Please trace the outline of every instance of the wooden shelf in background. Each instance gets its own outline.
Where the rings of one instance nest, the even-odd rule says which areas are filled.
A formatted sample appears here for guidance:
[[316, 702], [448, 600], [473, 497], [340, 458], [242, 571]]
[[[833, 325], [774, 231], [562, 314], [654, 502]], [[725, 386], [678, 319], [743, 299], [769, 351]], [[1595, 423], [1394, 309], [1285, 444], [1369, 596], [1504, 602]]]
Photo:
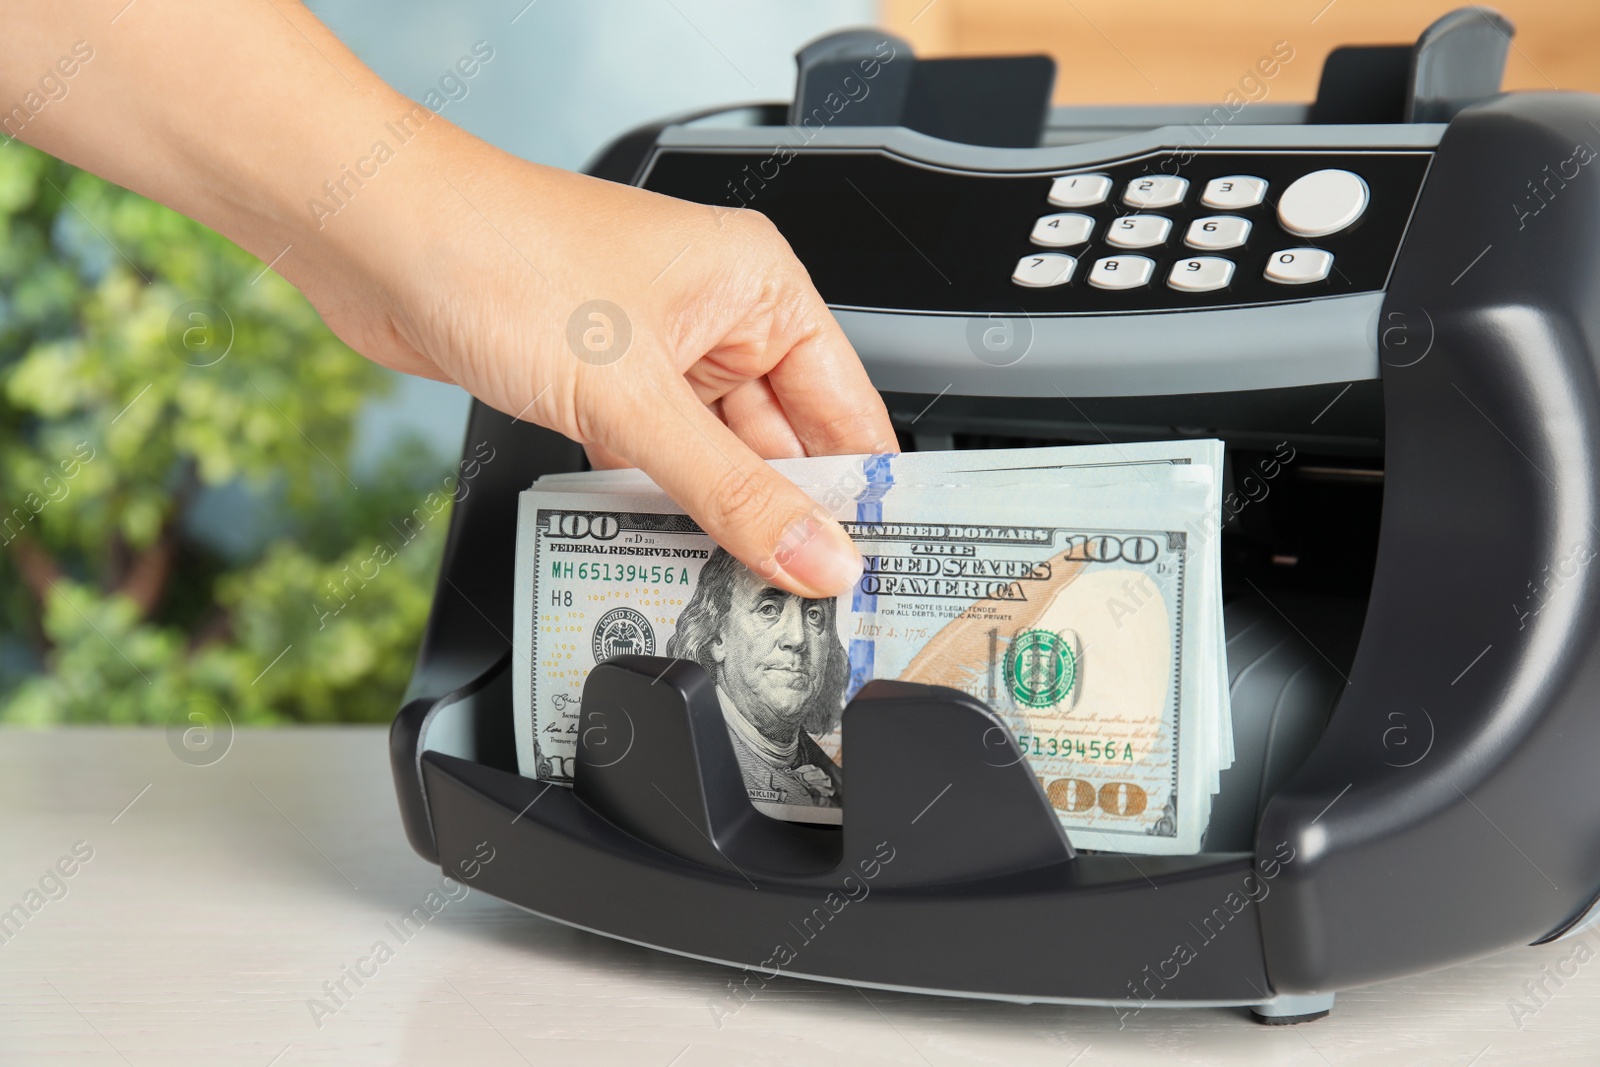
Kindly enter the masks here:
[[[1294, 49], [1294, 57], [1268, 86], [1267, 99], [1284, 102], [1311, 100], [1325, 54], [1341, 44], [1407, 43], [1455, 4], [1409, 0], [1234, 0], [1202, 5], [1189, 0], [909, 0], [882, 0], [882, 21], [889, 30], [909, 39], [921, 56], [1048, 53], [1057, 59], [1056, 103], [1162, 103], [1219, 101], [1280, 40]], [[1505, 0], [1495, 6], [1517, 26], [1504, 84], [1507, 89], [1561, 89], [1600, 92], [1600, 5], [1590, 0]]]

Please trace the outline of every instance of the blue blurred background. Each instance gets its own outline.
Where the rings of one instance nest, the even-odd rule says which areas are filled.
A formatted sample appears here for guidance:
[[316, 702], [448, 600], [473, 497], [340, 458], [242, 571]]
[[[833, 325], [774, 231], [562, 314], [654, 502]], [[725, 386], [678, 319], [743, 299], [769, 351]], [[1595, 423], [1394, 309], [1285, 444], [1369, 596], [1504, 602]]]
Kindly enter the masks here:
[[[0, 724], [119, 723], [386, 721], [399, 703], [431, 600], [469, 403], [461, 389], [378, 369], [338, 342], [297, 292], [248, 254], [188, 219], [13, 141], [0, 150]], [[578, 169], [616, 135], [653, 119], [709, 106], [786, 98], [792, 90], [794, 50], [829, 29], [873, 21], [874, 5], [863, 0], [792, 4], [699, 0], [488, 0], [442, 4], [420, 0], [331, 0], [310, 5], [367, 64], [399, 90], [488, 141], [533, 162]], [[453, 76], [458, 59], [473, 54], [484, 65], [471, 79]]]

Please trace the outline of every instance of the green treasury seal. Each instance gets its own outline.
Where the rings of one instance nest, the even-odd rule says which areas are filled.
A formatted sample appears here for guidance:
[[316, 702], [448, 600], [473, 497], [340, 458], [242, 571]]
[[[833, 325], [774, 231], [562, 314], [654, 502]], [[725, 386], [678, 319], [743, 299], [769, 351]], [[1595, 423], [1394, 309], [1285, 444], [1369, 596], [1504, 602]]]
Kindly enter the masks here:
[[1004, 659], [1004, 670], [1006, 686], [1015, 701], [1024, 707], [1043, 708], [1059, 704], [1071, 693], [1077, 676], [1077, 666], [1071, 646], [1054, 632], [1036, 629], [1022, 632], [1012, 641]]

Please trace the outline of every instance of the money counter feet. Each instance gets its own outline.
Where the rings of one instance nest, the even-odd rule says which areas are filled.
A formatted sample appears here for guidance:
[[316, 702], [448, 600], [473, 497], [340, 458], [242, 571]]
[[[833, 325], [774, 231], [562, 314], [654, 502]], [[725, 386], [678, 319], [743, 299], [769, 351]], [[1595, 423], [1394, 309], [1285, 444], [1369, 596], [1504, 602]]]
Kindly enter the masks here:
[[1252, 1006], [1251, 1011], [1255, 1021], [1264, 1025], [1291, 1025], [1315, 1021], [1330, 1014], [1335, 1000], [1335, 993], [1298, 996], [1289, 995], [1279, 996], [1266, 1003]]

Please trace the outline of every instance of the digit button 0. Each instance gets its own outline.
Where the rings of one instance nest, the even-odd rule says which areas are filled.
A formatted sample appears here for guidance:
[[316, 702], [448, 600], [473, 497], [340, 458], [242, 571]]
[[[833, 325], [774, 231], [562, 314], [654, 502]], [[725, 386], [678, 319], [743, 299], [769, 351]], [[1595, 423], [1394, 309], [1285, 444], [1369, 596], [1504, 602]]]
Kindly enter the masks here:
[[1265, 279], [1281, 284], [1306, 284], [1321, 281], [1327, 278], [1331, 271], [1334, 259], [1333, 255], [1325, 250], [1312, 248], [1298, 248], [1274, 252], [1269, 258], [1264, 273]]

